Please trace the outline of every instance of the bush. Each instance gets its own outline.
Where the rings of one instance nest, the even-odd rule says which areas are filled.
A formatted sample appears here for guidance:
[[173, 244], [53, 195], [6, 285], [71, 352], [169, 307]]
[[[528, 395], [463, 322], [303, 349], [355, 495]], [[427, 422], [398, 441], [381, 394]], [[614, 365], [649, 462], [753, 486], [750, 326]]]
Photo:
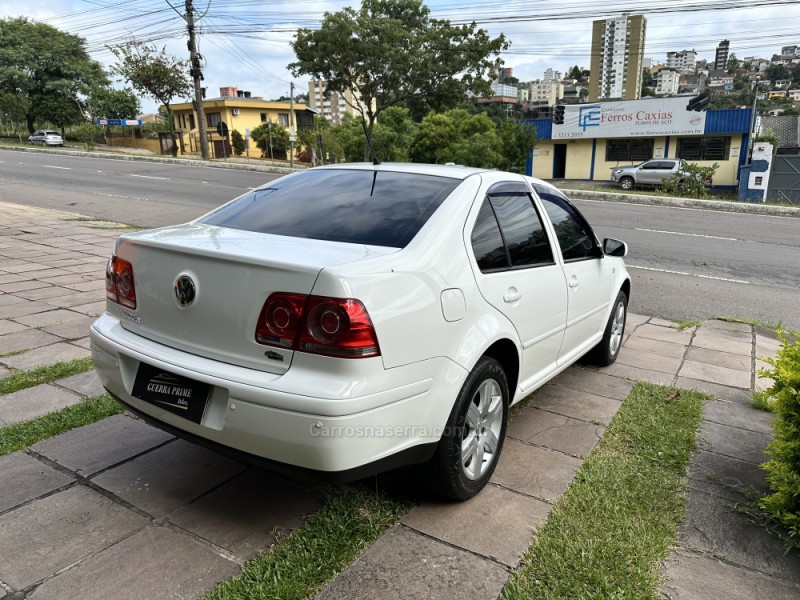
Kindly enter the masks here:
[[678, 172], [668, 178], [663, 180], [660, 187], [661, 191], [668, 195], [681, 197], [696, 198], [708, 198], [706, 187], [707, 182], [712, 178], [719, 166], [717, 163], [709, 167], [702, 167], [684, 162]]
[[776, 415], [774, 424], [775, 434], [766, 451], [771, 460], [761, 466], [767, 473], [767, 481], [772, 493], [761, 499], [760, 506], [772, 519], [785, 527], [788, 535], [787, 546], [800, 547], [800, 340], [791, 341], [781, 333], [782, 346], [776, 358], [766, 360], [772, 366], [772, 370], [762, 370], [761, 374], [772, 378], [775, 384], [766, 392], [775, 398], [774, 411]]
[[104, 139], [103, 127], [90, 123], [83, 123], [74, 128], [73, 133], [79, 142], [83, 144], [86, 149], [90, 150], [94, 149], [97, 142]]
[[245, 142], [244, 138], [241, 133], [237, 130], [233, 130], [231, 134], [231, 144], [234, 152], [236, 156], [240, 156], [244, 153], [245, 149]]

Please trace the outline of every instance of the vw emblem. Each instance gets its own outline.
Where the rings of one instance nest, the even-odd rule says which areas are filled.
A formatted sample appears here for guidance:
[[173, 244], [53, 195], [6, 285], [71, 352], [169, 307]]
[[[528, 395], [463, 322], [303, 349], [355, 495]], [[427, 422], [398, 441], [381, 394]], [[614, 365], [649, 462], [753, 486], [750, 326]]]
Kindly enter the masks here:
[[188, 275], [182, 274], [175, 280], [174, 287], [174, 292], [178, 305], [183, 308], [190, 306], [194, 302], [196, 295], [196, 289], [194, 281]]

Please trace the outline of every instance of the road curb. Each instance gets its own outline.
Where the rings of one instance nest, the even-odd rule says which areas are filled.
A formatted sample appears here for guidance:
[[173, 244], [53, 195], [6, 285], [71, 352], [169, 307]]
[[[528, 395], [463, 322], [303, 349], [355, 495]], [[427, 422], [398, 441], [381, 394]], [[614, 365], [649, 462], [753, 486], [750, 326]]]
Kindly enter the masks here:
[[768, 205], [740, 202], [679, 198], [675, 197], [634, 194], [628, 194], [616, 192], [604, 192], [562, 188], [570, 197], [577, 199], [596, 200], [612, 202], [622, 202], [645, 205], [668, 206], [691, 208], [729, 212], [778, 216], [786, 216], [800, 218], [800, 208]]

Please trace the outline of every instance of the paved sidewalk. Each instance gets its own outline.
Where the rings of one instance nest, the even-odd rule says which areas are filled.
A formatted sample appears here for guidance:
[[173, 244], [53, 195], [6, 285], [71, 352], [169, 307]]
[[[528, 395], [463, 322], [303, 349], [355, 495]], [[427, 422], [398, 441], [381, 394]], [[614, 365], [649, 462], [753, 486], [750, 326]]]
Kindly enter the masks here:
[[[476, 498], [461, 504], [427, 502], [413, 509], [321, 593], [320, 598], [496, 598], [531, 539], [600, 437], [636, 379], [705, 390], [716, 398], [706, 405], [700, 445], [690, 470], [688, 511], [676, 551], [665, 567], [664, 595], [673, 598], [751, 598], [761, 594], [775, 599], [800, 597], [800, 560], [796, 554], [784, 556], [782, 546], [737, 509], [752, 488], [763, 490], [762, 451], [770, 436], [769, 415], [750, 408], [748, 390], [769, 385], [755, 376], [760, 356], [773, 355], [778, 346], [773, 333], [746, 325], [714, 321], [680, 332], [672, 322], [630, 314], [625, 345], [616, 364], [599, 372], [573, 367], [538, 392], [509, 425], [506, 447], [491, 484]], [[198, 598], [218, 582], [237, 574], [245, 560], [272, 545], [278, 531], [291, 529], [320, 504], [320, 497], [309, 489], [178, 440], [127, 415], [118, 415], [0, 458], [0, 600], [23, 599]], [[14, 369], [25, 369], [88, 355], [88, 324], [104, 308], [104, 266], [119, 228], [114, 224], [74, 220], [77, 215], [0, 203], [0, 378]], [[93, 373], [88, 373], [0, 397], [0, 427], [56, 410], [103, 392]]]

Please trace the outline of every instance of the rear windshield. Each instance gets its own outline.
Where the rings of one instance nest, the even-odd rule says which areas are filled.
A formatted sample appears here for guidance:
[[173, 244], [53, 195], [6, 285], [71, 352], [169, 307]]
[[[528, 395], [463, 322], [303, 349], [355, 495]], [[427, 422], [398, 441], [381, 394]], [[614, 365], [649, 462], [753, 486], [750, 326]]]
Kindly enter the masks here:
[[460, 179], [396, 172], [363, 170], [323, 169], [302, 172], [276, 181], [252, 192], [215, 212], [202, 221], [206, 224], [249, 231], [295, 237], [402, 248], [406, 246], [448, 195], [460, 184]]

